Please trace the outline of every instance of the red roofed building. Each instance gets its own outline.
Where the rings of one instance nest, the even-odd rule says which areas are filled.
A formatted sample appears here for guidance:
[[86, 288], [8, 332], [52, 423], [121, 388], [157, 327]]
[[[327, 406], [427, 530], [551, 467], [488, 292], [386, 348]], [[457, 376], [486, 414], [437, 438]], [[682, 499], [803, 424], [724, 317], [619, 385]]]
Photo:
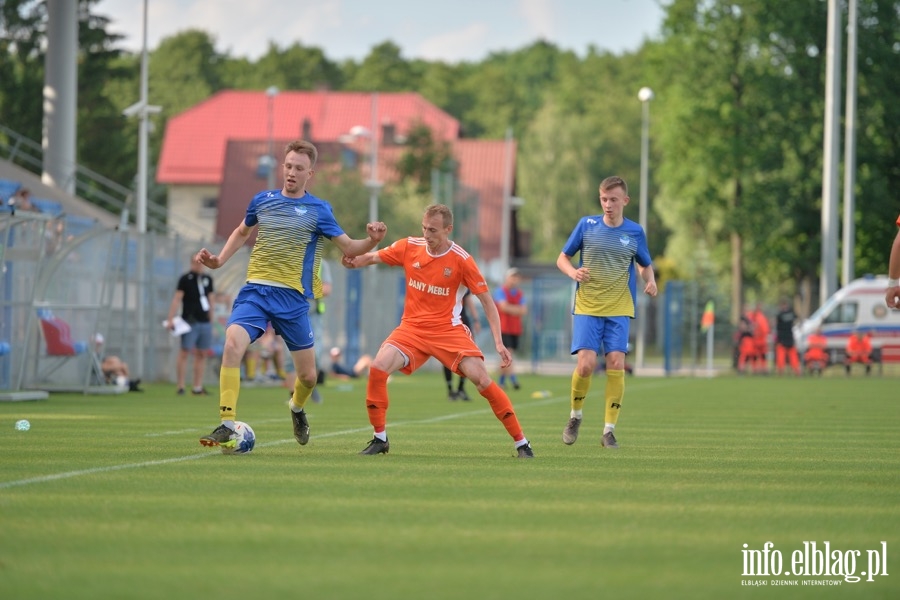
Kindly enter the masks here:
[[[235, 228], [252, 196], [266, 186], [256, 175], [258, 157], [267, 154], [271, 143], [277, 156], [288, 140], [303, 138], [315, 142], [320, 151], [320, 164], [337, 158], [341, 147], [366, 148], [372, 143], [367, 137], [373, 122], [379, 124], [377, 173], [381, 179], [392, 177], [395, 172], [393, 164], [402, 151], [402, 143], [412, 127], [425, 123], [436, 140], [448, 142], [459, 167], [460, 184], [478, 192], [479, 258], [486, 261], [500, 258], [500, 236], [504, 194], [512, 194], [514, 187], [515, 143], [498, 140], [459, 139], [460, 122], [415, 93], [372, 93], [316, 91], [284, 91], [269, 95], [264, 91], [224, 91], [168, 120], [157, 171], [157, 181], [169, 187], [169, 226], [186, 237], [226, 237]], [[368, 160], [361, 163], [364, 178], [370, 179]], [[280, 184], [280, 170], [276, 170], [276, 184]]]

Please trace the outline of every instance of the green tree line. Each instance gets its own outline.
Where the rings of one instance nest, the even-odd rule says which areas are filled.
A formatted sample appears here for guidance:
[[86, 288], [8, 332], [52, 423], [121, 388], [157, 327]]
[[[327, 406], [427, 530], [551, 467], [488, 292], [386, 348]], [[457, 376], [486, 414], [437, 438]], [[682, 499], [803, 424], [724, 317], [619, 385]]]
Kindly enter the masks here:
[[[515, 194], [527, 200], [519, 212], [519, 227], [529, 232], [531, 261], [553, 262], [578, 216], [598, 212], [597, 185], [604, 176], [619, 174], [629, 182], [632, 203], [626, 214], [637, 221], [638, 211], [642, 107], [636, 92], [645, 85], [655, 90], [650, 112], [650, 164], [648, 234], [662, 277], [699, 280], [710, 294], [722, 293], [735, 312], [743, 300], [765, 300], [819, 288], [827, 3], [822, 0], [672, 0], [664, 5], [665, 17], [659, 34], [632, 53], [614, 54], [590, 48], [583, 57], [542, 40], [516, 50], [492, 53], [478, 63], [407, 60], [394, 40], [377, 44], [362, 61], [332, 61], [325, 50], [296, 41], [284, 47], [269, 42], [266, 53], [254, 61], [217, 52], [213, 35], [199, 29], [166, 38], [150, 51], [149, 102], [163, 107], [151, 133], [151, 161], [156, 163], [166, 120], [224, 89], [263, 90], [273, 85], [283, 90], [415, 91], [459, 120], [465, 137], [499, 139], [510, 129], [519, 144]], [[884, 273], [898, 205], [895, 197], [900, 179], [900, 0], [859, 0], [855, 255], [857, 273]], [[136, 172], [137, 126], [121, 115], [139, 97], [140, 56], [122, 50], [107, 18], [97, 11], [96, 0], [79, 0], [78, 162], [129, 186]], [[40, 140], [46, 21], [44, 0], [5, 0], [0, 6], [0, 123], [28, 137]], [[429, 170], [453, 163], [427, 132], [417, 132], [400, 168], [407, 180], [383, 193], [397, 198], [394, 229], [417, 227], [415, 207], [429, 200]], [[364, 220], [366, 191], [361, 180], [324, 182], [339, 212], [352, 205], [352, 220]], [[154, 199], [165, 202], [165, 190], [154, 189]]]

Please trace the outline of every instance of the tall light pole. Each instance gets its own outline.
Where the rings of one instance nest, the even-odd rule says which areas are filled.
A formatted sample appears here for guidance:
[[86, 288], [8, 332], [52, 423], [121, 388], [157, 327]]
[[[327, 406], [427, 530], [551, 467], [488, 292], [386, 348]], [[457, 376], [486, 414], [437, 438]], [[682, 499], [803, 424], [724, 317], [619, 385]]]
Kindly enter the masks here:
[[[140, 97], [139, 101], [124, 110], [123, 114], [129, 117], [140, 116], [137, 186], [137, 209], [136, 222], [138, 233], [138, 255], [136, 267], [137, 289], [137, 298], [136, 313], [137, 331], [134, 337], [135, 345], [135, 363], [138, 367], [133, 371], [139, 375], [145, 373], [145, 345], [146, 317], [145, 304], [147, 295], [144, 291], [147, 285], [145, 281], [147, 271], [146, 260], [146, 246], [148, 191], [148, 151], [149, 115], [161, 112], [161, 107], [148, 104], [148, 52], [147, 47], [148, 13], [148, 0], [143, 1], [143, 32], [141, 68]], [[123, 225], [127, 225], [127, 219], [123, 217]]]
[[268, 139], [267, 162], [268, 171], [267, 174], [268, 190], [275, 188], [275, 169], [276, 161], [274, 153], [274, 105], [275, 97], [279, 94], [279, 89], [275, 86], [271, 86], [265, 90], [268, 98]]
[[[648, 190], [649, 134], [649, 106], [654, 97], [652, 89], [648, 87], [642, 87], [638, 93], [638, 98], [642, 104], [642, 124], [641, 147], [640, 182], [639, 219], [639, 224], [646, 234], [647, 230]], [[638, 294], [637, 301], [636, 362], [636, 367], [643, 367], [644, 361], [644, 352], [646, 332], [646, 309], [647, 301], [643, 294]]]
[[366, 185], [370, 188], [369, 211], [369, 221], [374, 222], [378, 221], [379, 209], [379, 192], [382, 185], [378, 180], [377, 175], [378, 147], [378, 138], [379, 134], [378, 121], [378, 93], [373, 93], [371, 101], [372, 122], [371, 126], [370, 135], [371, 146], [370, 153], [370, 177]]

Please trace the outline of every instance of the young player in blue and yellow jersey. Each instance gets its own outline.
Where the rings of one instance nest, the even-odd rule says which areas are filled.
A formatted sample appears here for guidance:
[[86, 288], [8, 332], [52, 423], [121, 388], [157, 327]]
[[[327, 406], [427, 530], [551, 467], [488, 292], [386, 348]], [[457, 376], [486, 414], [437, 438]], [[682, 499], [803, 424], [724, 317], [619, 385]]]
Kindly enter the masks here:
[[382, 222], [367, 223], [365, 239], [351, 239], [336, 222], [331, 205], [309, 193], [305, 188], [314, 173], [317, 151], [314, 145], [302, 139], [286, 145], [283, 167], [283, 189], [263, 191], [254, 197], [248, 207], [244, 218], [228, 239], [217, 256], [202, 248], [193, 260], [213, 269], [221, 267], [248, 241], [255, 229], [257, 234], [248, 265], [246, 283], [235, 300], [227, 326], [220, 375], [220, 426], [199, 441], [204, 446], [234, 446], [236, 409], [240, 386], [240, 362], [249, 345], [265, 333], [268, 322], [284, 340], [291, 355], [297, 377], [290, 404], [295, 439], [303, 446], [309, 441], [309, 426], [304, 407], [316, 384], [317, 372], [314, 349], [314, 337], [308, 314], [311, 299], [320, 296], [322, 283], [318, 275], [324, 242], [327, 238], [339, 247], [345, 256], [354, 257], [373, 249], [385, 237], [386, 227]]
[[[604, 214], [583, 217], [574, 229], [557, 260], [557, 266], [565, 274], [577, 282], [573, 312], [573, 334], [571, 353], [577, 355], [577, 365], [572, 375], [571, 408], [570, 418], [563, 432], [563, 442], [570, 445], [576, 442], [583, 414], [582, 410], [597, 364], [598, 354], [602, 348], [606, 358], [605, 423], [601, 444], [608, 448], [619, 448], [614, 433], [624, 393], [625, 357], [628, 347], [630, 321], [635, 315], [637, 274], [643, 281], [645, 294], [656, 296], [657, 288], [645, 234], [641, 226], [622, 215], [629, 200], [627, 185], [623, 179], [613, 176], [602, 180], [599, 189], [599, 199]], [[580, 260], [577, 269], [570, 260], [580, 251]]]

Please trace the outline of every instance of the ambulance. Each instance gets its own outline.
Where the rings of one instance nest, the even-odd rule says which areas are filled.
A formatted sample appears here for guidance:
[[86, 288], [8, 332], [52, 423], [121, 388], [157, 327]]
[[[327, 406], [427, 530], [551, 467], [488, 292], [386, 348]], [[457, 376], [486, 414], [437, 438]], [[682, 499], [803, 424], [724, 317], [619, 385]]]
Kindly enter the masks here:
[[885, 294], [887, 287], [887, 277], [870, 275], [855, 280], [845, 287], [837, 291], [808, 318], [794, 327], [795, 340], [801, 352], [806, 349], [806, 338], [819, 328], [828, 341], [827, 346], [832, 355], [843, 351], [850, 336], [858, 330], [872, 334], [872, 348], [880, 348], [886, 344], [900, 344], [900, 310], [889, 309], [885, 302]]

